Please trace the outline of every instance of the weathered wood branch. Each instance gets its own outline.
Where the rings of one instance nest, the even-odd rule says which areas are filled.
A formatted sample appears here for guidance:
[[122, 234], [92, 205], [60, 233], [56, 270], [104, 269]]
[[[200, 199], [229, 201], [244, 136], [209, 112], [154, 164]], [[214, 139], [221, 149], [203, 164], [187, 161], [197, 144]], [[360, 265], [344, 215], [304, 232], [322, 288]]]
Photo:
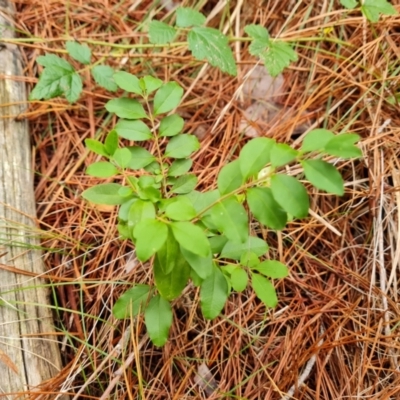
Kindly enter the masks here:
[[[26, 92], [25, 83], [14, 78], [22, 76], [21, 56], [17, 47], [9, 44], [0, 46], [0, 255], [0, 263], [39, 274], [45, 272], [40, 251], [33, 249], [38, 247], [35, 203], [33, 189], [33, 174], [31, 166], [30, 145], [27, 121], [16, 118], [26, 109]], [[55, 336], [51, 335], [54, 330], [48, 288], [44, 287], [44, 281], [5, 271], [0, 268], [0, 399], [26, 398], [17, 394], [23, 392], [33, 394], [36, 386], [56, 375], [61, 367], [59, 348]], [[13, 37], [13, 8], [10, 1], [0, 0], [0, 39]], [[41, 398], [56, 398], [54, 394], [48, 397], [42, 395]]]

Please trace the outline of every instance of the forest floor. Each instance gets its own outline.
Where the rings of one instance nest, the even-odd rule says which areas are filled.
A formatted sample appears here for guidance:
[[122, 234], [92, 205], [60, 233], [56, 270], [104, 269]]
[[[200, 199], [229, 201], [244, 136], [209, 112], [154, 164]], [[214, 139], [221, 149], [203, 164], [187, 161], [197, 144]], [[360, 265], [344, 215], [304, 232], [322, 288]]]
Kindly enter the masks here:
[[[326, 195], [308, 186], [314, 215], [302, 220], [293, 220], [279, 235], [252, 223], [253, 232], [269, 241], [271, 256], [289, 266], [290, 276], [275, 282], [280, 304], [274, 309], [266, 309], [250, 289], [231, 295], [221, 317], [207, 322], [200, 313], [198, 289], [190, 286], [175, 303], [175, 316], [168, 343], [160, 349], [152, 345], [146, 335], [143, 319], [117, 321], [110, 312], [118, 296], [133, 283], [152, 283], [148, 267], [136, 261], [131, 243], [119, 240], [116, 228], [117, 210], [92, 206], [80, 194], [97, 180], [84, 174], [87, 166], [95, 159], [84, 146], [85, 138], [104, 138], [116, 122], [103, 107], [111, 94], [94, 84], [89, 72], [84, 70], [84, 92], [78, 102], [72, 105], [63, 99], [31, 102], [25, 116], [30, 122], [32, 139], [38, 219], [43, 233], [43, 257], [50, 274], [58, 278], [51, 283], [57, 307], [56, 322], [65, 369], [42, 389], [67, 392], [79, 399], [290, 399], [394, 399], [400, 397], [400, 318], [399, 297], [400, 226], [399, 99], [400, 15], [385, 17], [372, 25], [357, 11], [348, 12], [337, 1], [257, 1], [253, 0], [193, 2], [208, 18], [207, 24], [236, 37], [245, 36], [243, 26], [254, 23], [266, 26], [271, 34], [293, 42], [300, 58], [282, 74], [283, 88], [274, 99], [275, 111], [253, 123], [251, 133], [242, 129], [244, 111], [253, 101], [242, 92], [242, 82], [258, 61], [247, 52], [248, 43], [238, 41], [232, 44], [239, 71], [235, 78], [191, 57], [185, 44], [155, 52], [150, 49], [130, 51], [115, 48], [114, 44], [135, 45], [147, 42], [146, 25], [150, 19], [167, 20], [172, 14], [160, 2], [123, 0], [69, 1], [16, 0], [16, 25], [21, 41], [16, 41], [23, 54], [26, 81], [31, 89], [38, 80], [37, 57], [46, 53], [64, 55], [66, 39], [88, 44], [96, 57], [116, 69], [123, 69], [139, 76], [150, 74], [164, 80], [175, 80], [184, 88], [186, 97], [178, 110], [185, 119], [185, 132], [197, 134], [202, 146], [195, 156], [193, 170], [199, 177], [199, 190], [215, 187], [216, 174], [226, 162], [235, 158], [250, 134], [272, 138], [297, 147], [306, 131], [316, 127], [360, 134], [363, 159], [337, 163], [347, 186], [344, 197]], [[115, 346], [123, 343], [121, 353]]]

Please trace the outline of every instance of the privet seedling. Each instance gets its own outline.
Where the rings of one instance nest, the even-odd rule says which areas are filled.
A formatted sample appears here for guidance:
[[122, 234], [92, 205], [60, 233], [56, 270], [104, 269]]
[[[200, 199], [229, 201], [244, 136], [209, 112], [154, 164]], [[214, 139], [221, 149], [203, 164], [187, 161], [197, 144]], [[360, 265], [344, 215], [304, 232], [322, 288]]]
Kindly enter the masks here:
[[[122, 238], [130, 240], [135, 244], [137, 258], [143, 262], [149, 262], [154, 274], [155, 286], [135, 285], [120, 297], [113, 308], [114, 316], [121, 319], [135, 316], [143, 310], [149, 336], [155, 345], [162, 346], [167, 340], [173, 316], [170, 303], [179, 296], [190, 281], [200, 288], [201, 311], [206, 319], [213, 319], [220, 314], [232, 290], [240, 292], [250, 286], [266, 307], [275, 307], [278, 301], [273, 281], [288, 276], [288, 268], [279, 261], [267, 259], [268, 244], [262, 239], [249, 233], [249, 222], [253, 218], [269, 229], [282, 230], [290, 218], [303, 218], [308, 215], [309, 199], [306, 189], [298, 178], [284, 173], [286, 165], [299, 163], [307, 180], [318, 189], [341, 196], [344, 192], [342, 177], [335, 167], [323, 159], [329, 156], [348, 158], [361, 156], [361, 151], [355, 144], [359, 139], [358, 135], [345, 133], [338, 135], [324, 129], [316, 129], [307, 134], [299, 151], [269, 138], [256, 138], [249, 141], [242, 149], [237, 159], [225, 165], [218, 174], [217, 189], [203, 192], [196, 191], [197, 177], [191, 171], [193, 154], [200, 146], [196, 136], [184, 133], [184, 120], [178, 115], [169, 113], [179, 105], [184, 90], [175, 82], [164, 82], [150, 76], [140, 78], [125, 72], [118, 72], [112, 77], [118, 86], [136, 98], [122, 97], [110, 100], [105, 109], [121, 118], [103, 142], [87, 138], [86, 145], [90, 150], [106, 159], [92, 164], [86, 169], [89, 175], [102, 178], [115, 178], [116, 182], [99, 184], [84, 191], [82, 197], [95, 204], [119, 205], [118, 230]], [[125, 141], [134, 142], [136, 145], [124, 145]]]

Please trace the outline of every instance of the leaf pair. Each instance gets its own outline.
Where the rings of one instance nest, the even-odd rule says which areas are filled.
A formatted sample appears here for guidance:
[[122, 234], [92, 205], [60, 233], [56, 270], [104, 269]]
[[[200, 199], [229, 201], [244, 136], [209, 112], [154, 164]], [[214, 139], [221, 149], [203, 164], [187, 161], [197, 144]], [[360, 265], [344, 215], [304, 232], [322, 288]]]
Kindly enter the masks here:
[[149, 28], [149, 38], [151, 43], [158, 44], [163, 44], [172, 43], [178, 32], [178, 28], [190, 28], [187, 38], [188, 40], [188, 48], [196, 59], [201, 60], [205, 59], [213, 66], [218, 67], [221, 71], [229, 73], [231, 75], [236, 76], [237, 70], [232, 51], [229, 46], [228, 42], [228, 38], [216, 29], [202, 26], [206, 20], [205, 16], [201, 13], [190, 8], [179, 7], [176, 12], [176, 23], [175, 28], [169, 25], [159, 21], [151, 21]]
[[172, 324], [172, 312], [170, 303], [159, 295], [153, 296], [149, 302], [149, 299], [152, 294], [151, 288], [147, 285], [137, 285], [132, 288], [127, 290], [116, 302], [113, 308], [113, 313], [116, 318], [123, 319], [137, 316], [139, 312], [144, 310], [145, 322], [148, 334], [153, 343], [157, 346], [163, 346], [167, 340], [170, 328]]

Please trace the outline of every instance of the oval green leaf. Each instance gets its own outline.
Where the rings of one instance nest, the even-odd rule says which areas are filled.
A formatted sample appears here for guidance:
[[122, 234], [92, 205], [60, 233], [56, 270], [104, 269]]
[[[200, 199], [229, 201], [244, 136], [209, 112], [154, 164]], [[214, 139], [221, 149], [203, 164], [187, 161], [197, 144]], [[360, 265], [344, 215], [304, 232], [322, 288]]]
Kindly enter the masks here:
[[168, 230], [167, 225], [157, 220], [153, 219], [143, 219], [136, 225], [133, 231], [133, 234], [136, 239], [136, 253], [139, 260], [143, 262], [148, 260], [152, 256], [162, 247], [167, 239], [168, 234]]
[[166, 113], [172, 110], [178, 106], [180, 102], [183, 95], [183, 88], [179, 86], [179, 84], [175, 82], [168, 82], [159, 89], [157, 91], [154, 98], [154, 115], [158, 115], [164, 113]]
[[137, 170], [145, 167], [155, 161], [155, 158], [150, 152], [143, 148], [138, 146], [137, 146], [126, 147], [128, 148], [131, 154], [131, 159], [128, 165], [128, 167], [134, 170]]
[[120, 88], [128, 92], [135, 93], [139, 95], [143, 95], [143, 92], [140, 86], [138, 78], [132, 74], [128, 73], [124, 71], [117, 71], [113, 76], [113, 78], [116, 83], [119, 87]]
[[232, 196], [216, 204], [211, 209], [211, 216], [214, 223], [221, 233], [222, 233], [229, 239], [237, 243], [244, 243], [248, 238], [248, 218], [245, 208]]
[[174, 236], [181, 246], [187, 250], [193, 253], [203, 257], [207, 257], [210, 253], [210, 245], [205, 234], [202, 229], [195, 225], [189, 222], [174, 222], [170, 224]]
[[182, 247], [181, 252], [183, 256], [189, 264], [190, 266], [201, 279], [205, 279], [210, 276], [213, 272], [213, 261], [211, 253], [206, 257], [202, 257], [189, 251]]
[[249, 188], [246, 194], [247, 203], [254, 217], [261, 223], [274, 230], [281, 230], [286, 226], [287, 220], [287, 214], [279, 205], [275, 200], [273, 196], [270, 188], [259, 187]]
[[182, 132], [184, 126], [184, 122], [183, 118], [176, 114], [174, 114], [166, 117], [161, 120], [159, 129], [159, 133], [160, 137], [167, 137], [174, 136]]
[[258, 257], [265, 255], [269, 248], [267, 243], [262, 239], [258, 237], [253, 236], [249, 236], [245, 242], [239, 244], [234, 241], [227, 241], [222, 249], [220, 257], [229, 259], [240, 260], [243, 254], [250, 252], [254, 253]]
[[165, 212], [166, 216], [171, 219], [177, 221], [188, 221], [194, 218], [197, 214], [191, 202], [187, 197], [183, 196], [177, 196], [174, 201], [167, 205]]
[[185, 158], [189, 156], [194, 152], [200, 148], [199, 142], [196, 136], [188, 134], [179, 134], [181, 135], [174, 136], [169, 142], [166, 148], [165, 153], [165, 157], [178, 158]]
[[303, 167], [305, 175], [312, 185], [321, 190], [341, 196], [344, 194], [344, 184], [343, 179], [340, 173], [333, 165], [322, 160], [305, 160], [301, 163]]
[[287, 266], [280, 262], [275, 260], [266, 260], [268, 261], [264, 261], [253, 267], [253, 269], [257, 270], [260, 273], [270, 278], [276, 278], [276, 279], [288, 277], [289, 273]]
[[246, 179], [253, 175], [257, 174], [264, 166], [270, 162], [270, 153], [275, 141], [271, 139], [267, 138], [255, 138], [248, 142], [242, 149], [239, 156], [240, 166], [242, 176]]
[[[157, 289], [161, 295], [163, 297], [167, 300], [171, 301], [180, 296], [188, 281], [190, 274], [190, 266], [180, 252], [177, 251], [173, 260], [170, 256], [166, 261], [161, 253], [157, 252], [154, 262], [154, 276]], [[168, 260], [170, 272], [166, 274], [164, 263]], [[171, 253], [167, 255], [171, 256]]]
[[176, 159], [171, 165], [168, 170], [168, 176], [175, 177], [177, 177], [184, 174], [189, 171], [192, 166], [193, 163], [191, 159]]
[[112, 164], [108, 162], [97, 162], [90, 164], [86, 170], [86, 174], [87, 174], [91, 176], [102, 178], [106, 178], [111, 177], [117, 174], [118, 173], [118, 169]]
[[147, 118], [147, 115], [142, 105], [136, 99], [132, 99], [124, 97], [120, 98], [116, 98], [111, 100], [106, 103], [105, 107], [109, 112], [114, 113], [119, 117], [129, 119], [138, 119]]
[[152, 342], [156, 346], [163, 346], [166, 342], [168, 338], [170, 328], [172, 324], [172, 319], [173, 317], [171, 308], [170, 303], [159, 295], [155, 295], [151, 300], [147, 306], [144, 313], [145, 319], [145, 323], [147, 330], [149, 336]]
[[134, 317], [142, 310], [144, 305], [148, 300], [151, 289], [148, 285], [137, 285], [132, 288], [128, 290], [120, 296], [114, 305], [112, 310], [114, 317], [118, 319], [122, 319]]
[[305, 188], [298, 180], [293, 177], [281, 174], [277, 174], [271, 177], [271, 190], [274, 198], [279, 205], [288, 213], [297, 218], [303, 218], [308, 215], [309, 205], [309, 198]]
[[151, 132], [149, 128], [143, 121], [137, 120], [120, 120], [115, 126], [115, 130], [119, 136], [128, 140], [139, 141], [143, 141], [152, 138]]
[[247, 287], [248, 281], [248, 276], [246, 272], [241, 268], [235, 268], [231, 275], [230, 280], [231, 278], [231, 284], [233, 289], [238, 292], [242, 292]]
[[133, 227], [141, 221], [145, 219], [155, 219], [156, 215], [155, 208], [152, 202], [144, 200], [138, 199], [130, 206], [128, 213], [128, 226]]
[[200, 291], [201, 307], [202, 312], [205, 318], [211, 320], [215, 318], [219, 315], [223, 308], [228, 297], [228, 284], [224, 276], [218, 267], [215, 267], [213, 273], [206, 279], [202, 282]]
[[275, 289], [270, 280], [258, 274], [252, 273], [252, 286], [258, 298], [268, 307], [272, 308], [276, 306], [278, 302], [278, 300]]
[[330, 131], [325, 129], [316, 129], [311, 131], [304, 137], [301, 149], [303, 152], [307, 152], [323, 150], [325, 146], [331, 139], [336, 136]]
[[124, 197], [119, 195], [118, 192], [122, 186], [116, 183], [107, 183], [105, 184], [100, 184], [92, 187], [86, 190], [82, 193], [82, 197], [91, 202], [95, 204], [114, 205], [118, 205], [124, 203], [127, 199]]
[[240, 165], [240, 160], [236, 160], [229, 163], [224, 166], [221, 170], [218, 175], [217, 183], [220, 194], [223, 195], [231, 192], [241, 187], [244, 180], [242, 176]]
[[271, 164], [274, 167], [279, 167], [287, 164], [295, 160], [299, 153], [299, 152], [292, 148], [288, 145], [283, 143], [274, 143], [274, 144], [270, 152]]

